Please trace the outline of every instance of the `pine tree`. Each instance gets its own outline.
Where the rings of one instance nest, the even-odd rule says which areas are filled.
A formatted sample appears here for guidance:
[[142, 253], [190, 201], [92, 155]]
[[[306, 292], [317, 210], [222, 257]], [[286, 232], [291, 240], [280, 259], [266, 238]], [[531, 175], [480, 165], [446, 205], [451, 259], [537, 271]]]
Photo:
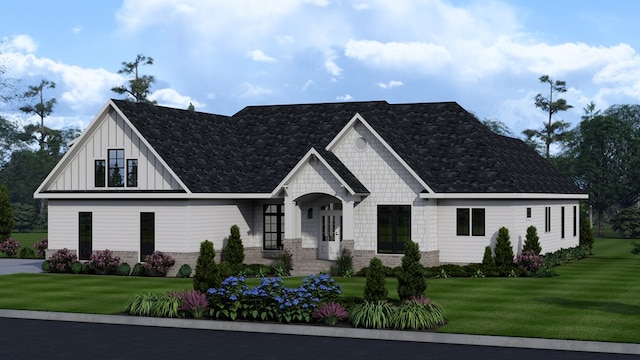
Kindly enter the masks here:
[[200, 252], [196, 263], [195, 274], [193, 279], [194, 289], [203, 293], [205, 293], [208, 289], [220, 286], [221, 282], [220, 275], [215, 262], [215, 252], [213, 243], [207, 240], [200, 243]]
[[495, 250], [495, 260], [496, 266], [500, 267], [505, 266], [509, 266], [513, 264], [514, 257], [512, 245], [511, 245], [509, 232], [507, 228], [501, 227], [498, 232], [498, 236], [496, 241]]
[[236, 273], [240, 271], [245, 257], [244, 250], [244, 246], [243, 246], [239, 228], [237, 225], [232, 225], [230, 231], [230, 235], [228, 238], [227, 244], [223, 252], [224, 260], [231, 266], [232, 272]]
[[398, 295], [400, 300], [406, 300], [413, 296], [418, 296], [423, 295], [427, 288], [427, 284], [424, 272], [424, 268], [420, 262], [421, 257], [418, 244], [410, 240], [406, 240], [404, 246], [404, 254], [402, 261], [400, 272], [398, 274]]
[[388, 292], [386, 285], [385, 272], [381, 260], [375, 256], [371, 260], [366, 273], [366, 280], [364, 292], [364, 300], [371, 301], [386, 300]]
[[10, 237], [14, 226], [14, 213], [12, 208], [8, 191], [6, 187], [0, 184], [0, 242], [4, 241]]
[[534, 226], [529, 226], [526, 231], [526, 238], [522, 250], [522, 254], [526, 251], [534, 251], [536, 255], [540, 255], [542, 249], [539, 242], [539, 237], [537, 233], [537, 228]]

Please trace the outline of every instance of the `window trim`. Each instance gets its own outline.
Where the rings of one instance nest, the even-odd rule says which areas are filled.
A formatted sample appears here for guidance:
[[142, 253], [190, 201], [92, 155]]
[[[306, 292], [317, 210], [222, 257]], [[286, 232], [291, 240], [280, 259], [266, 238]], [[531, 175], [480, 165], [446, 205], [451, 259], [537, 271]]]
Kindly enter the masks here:
[[[140, 212], [140, 240], [139, 244], [140, 248], [139, 256], [141, 262], [144, 261], [145, 257], [152, 254], [155, 250], [156, 221], [155, 212]], [[144, 226], [150, 223], [151, 227], [147, 228]], [[144, 245], [150, 243], [150, 245]]]
[[93, 221], [92, 212], [78, 212], [78, 253], [77, 255], [79, 260], [88, 260], [91, 258], [93, 241]]
[[[284, 235], [284, 204], [263, 204], [263, 234], [262, 249], [267, 251], [272, 250], [277, 250], [282, 249], [283, 245]], [[276, 227], [275, 231], [267, 231], [267, 217], [271, 218], [275, 218], [275, 223]], [[267, 247], [267, 234], [275, 234], [275, 247], [272, 247], [273, 239], [269, 239], [270, 245], [271, 246]], [[275, 212], [266, 212], [271, 206], [276, 206]]]
[[545, 232], [551, 232], [551, 208], [550, 206], [546, 206], [545, 209]]
[[[125, 150], [120, 148], [118, 149], [107, 149], [107, 164], [108, 168], [107, 175], [107, 183], [108, 187], [125, 187], [126, 179], [126, 169]], [[120, 182], [118, 183], [115, 182], [116, 176], [116, 170], [120, 177]], [[112, 159], [115, 160], [112, 165]], [[121, 160], [121, 164], [117, 163]], [[123, 155], [120, 157], [119, 155]]]
[[[475, 236], [479, 237], [486, 236], [486, 208], [462, 207], [456, 209], [456, 236]], [[482, 213], [481, 220], [481, 224], [475, 222], [480, 219], [478, 218]], [[464, 219], [460, 217], [464, 215]]]
[[126, 187], [138, 187], [138, 159], [126, 159]]

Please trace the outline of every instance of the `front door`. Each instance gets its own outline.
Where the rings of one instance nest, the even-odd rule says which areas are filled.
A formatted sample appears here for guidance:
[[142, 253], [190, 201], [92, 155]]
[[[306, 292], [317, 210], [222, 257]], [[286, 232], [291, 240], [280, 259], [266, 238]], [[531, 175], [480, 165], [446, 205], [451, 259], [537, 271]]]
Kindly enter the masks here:
[[321, 240], [319, 246], [319, 259], [332, 260], [337, 259], [340, 253], [342, 237], [342, 203], [332, 203], [327, 205], [322, 206], [320, 210], [321, 222]]

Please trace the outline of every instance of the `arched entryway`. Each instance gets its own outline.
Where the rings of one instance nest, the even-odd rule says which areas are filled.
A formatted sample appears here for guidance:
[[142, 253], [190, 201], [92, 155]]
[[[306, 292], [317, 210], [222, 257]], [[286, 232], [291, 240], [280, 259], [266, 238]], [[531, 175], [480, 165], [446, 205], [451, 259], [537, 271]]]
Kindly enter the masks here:
[[318, 245], [318, 258], [326, 260], [335, 260], [339, 256], [341, 249], [341, 245], [343, 238], [343, 225], [342, 202], [330, 202], [320, 206], [319, 216], [321, 224], [320, 231], [320, 241]]

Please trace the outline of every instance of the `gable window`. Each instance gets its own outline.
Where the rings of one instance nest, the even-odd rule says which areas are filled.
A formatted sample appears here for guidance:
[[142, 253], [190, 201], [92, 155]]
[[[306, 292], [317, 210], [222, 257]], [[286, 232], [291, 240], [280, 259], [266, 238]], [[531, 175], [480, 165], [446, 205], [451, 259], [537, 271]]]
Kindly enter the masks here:
[[264, 205], [264, 227], [263, 246], [264, 250], [276, 250], [282, 248], [282, 241], [284, 237], [284, 210], [283, 212], [284, 205], [280, 204], [270, 204], [268, 205]]
[[78, 260], [88, 260], [91, 258], [92, 250], [92, 212], [79, 212], [79, 223], [78, 221], [79, 228], [78, 237], [79, 241], [78, 252]]
[[378, 205], [377, 209], [378, 239], [378, 253], [404, 253], [404, 242], [411, 239], [411, 205]]
[[97, 187], [105, 187], [106, 185], [105, 178], [106, 180], [106, 164], [105, 160], [95, 160], [94, 181], [94, 186]]
[[475, 236], [484, 236], [485, 232], [486, 212], [484, 208], [458, 208], [456, 211], [456, 235], [461, 236], [466, 236], [470, 235]]
[[545, 232], [550, 232], [551, 230], [551, 207], [545, 207]]
[[140, 260], [143, 261], [147, 255], [151, 255], [155, 250], [155, 212], [140, 212]]
[[108, 187], [124, 187], [125, 172], [124, 149], [109, 149], [108, 152]]
[[138, 160], [136, 159], [128, 159], [127, 162], [127, 187], [137, 187], [138, 185]]

